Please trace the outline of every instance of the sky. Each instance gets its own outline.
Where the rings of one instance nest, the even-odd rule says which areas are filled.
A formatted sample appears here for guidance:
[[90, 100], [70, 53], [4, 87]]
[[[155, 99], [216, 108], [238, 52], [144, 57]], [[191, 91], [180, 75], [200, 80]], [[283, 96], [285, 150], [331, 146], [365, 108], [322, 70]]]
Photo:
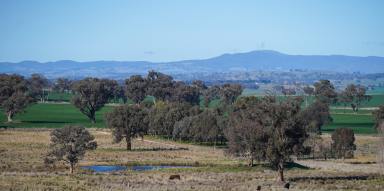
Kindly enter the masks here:
[[34, 60], [42, 62], [61, 60], [92, 61], [99, 60], [123, 60], [127, 61], [140, 60], [161, 62], [191, 59], [200, 59], [213, 57], [226, 53], [246, 52], [256, 50], [276, 50], [287, 54], [306, 55], [323, 55], [338, 54], [358, 56], [384, 56], [384, 1], [380, 0], [271, 0], [158, 0], [60, 0], [0, 0], [0, 61], [18, 62], [25, 60]]

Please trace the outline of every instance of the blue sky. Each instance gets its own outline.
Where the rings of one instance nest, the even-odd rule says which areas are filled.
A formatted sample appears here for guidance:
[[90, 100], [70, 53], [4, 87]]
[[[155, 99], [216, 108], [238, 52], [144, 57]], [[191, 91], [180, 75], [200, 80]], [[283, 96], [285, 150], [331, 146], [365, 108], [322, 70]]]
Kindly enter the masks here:
[[0, 0], [0, 61], [10, 61], [15, 62], [24, 60], [51, 61], [67, 59], [79, 61], [104, 60], [133, 60], [166, 61], [206, 58], [228, 53], [244, 52], [263, 49], [275, 50], [290, 54], [301, 54], [305, 55], [318, 54], [324, 55], [337, 54], [364, 56], [372, 55], [384, 57], [384, 1], [364, 0], [283, 0], [279, 1], [269, 0], [262, 1], [250, 0], [152, 0], [127, 0], [123, 1], [113, 0], [45, 0]]

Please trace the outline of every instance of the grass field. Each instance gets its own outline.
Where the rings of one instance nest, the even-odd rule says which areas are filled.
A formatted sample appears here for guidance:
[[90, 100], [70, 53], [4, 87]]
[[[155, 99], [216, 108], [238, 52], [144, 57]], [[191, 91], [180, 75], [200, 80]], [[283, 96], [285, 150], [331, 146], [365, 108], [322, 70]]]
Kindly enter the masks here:
[[333, 131], [337, 128], [348, 128], [353, 129], [356, 134], [376, 134], [376, 130], [372, 127], [374, 126], [372, 115], [362, 114], [332, 114], [333, 122], [323, 127], [323, 131], [331, 133]]
[[[49, 146], [49, 138], [50, 129], [12, 129], [0, 131], [0, 190], [132, 190], [242, 190], [247, 191], [256, 190], [257, 186], [261, 186], [263, 190], [283, 190], [281, 185], [276, 183], [276, 172], [264, 165], [260, 165], [253, 167], [247, 167], [244, 159], [227, 156], [222, 149], [177, 143], [147, 136], [144, 141], [134, 139], [133, 146], [134, 150], [129, 152], [125, 150], [125, 143], [113, 144], [110, 132], [105, 129], [90, 129], [91, 134], [95, 136], [98, 146], [96, 150], [88, 152], [75, 169], [75, 174], [69, 176], [67, 166], [60, 162], [53, 168], [49, 168], [44, 165], [43, 158]], [[375, 159], [375, 155], [369, 154], [357, 153], [355, 159], [343, 161], [334, 160], [322, 161], [305, 160], [297, 161], [298, 165], [288, 165], [284, 175], [290, 183], [292, 190], [384, 190], [384, 177], [376, 175], [380, 170], [377, 164], [351, 164], [347, 162], [359, 162], [361, 158]], [[96, 173], [79, 169], [79, 166], [88, 165], [149, 165], [147, 164], [160, 165], [191, 165], [191, 168], [167, 169], [137, 172], [129, 170], [109, 173]], [[364, 150], [367, 143], [373, 150], [377, 138], [364, 136], [357, 136], [357, 150]], [[332, 177], [351, 176], [363, 176], [369, 175], [373, 177], [366, 180], [332, 179]], [[182, 180], [169, 180], [169, 175], [179, 174]], [[326, 180], [313, 180], [299, 179], [308, 177], [325, 177]], [[188, 149], [178, 150], [168, 150], [172, 147], [182, 147]], [[151, 148], [162, 148], [165, 150], [155, 151]], [[314, 167], [308, 168], [302, 164]], [[330, 139], [325, 134], [325, 139]]]
[[[76, 108], [70, 104], [44, 103], [38, 103], [40, 104], [35, 104], [27, 108], [26, 112], [16, 115], [13, 123], [5, 123], [6, 119], [4, 114], [0, 111], [0, 126], [15, 127], [23, 127], [27, 128], [36, 127], [46, 127], [50, 128], [61, 127], [68, 124], [79, 124], [88, 127], [105, 127], [104, 118], [104, 114], [112, 109], [114, 106], [106, 106], [96, 113], [96, 123], [92, 124], [85, 115], [84, 115]], [[356, 114], [349, 109], [332, 109], [331, 111], [334, 121], [324, 127], [324, 132], [331, 132], [336, 128], [344, 127], [353, 129], [357, 134], [368, 134], [377, 133], [373, 127], [373, 119], [371, 114], [372, 110], [361, 110]], [[215, 102], [210, 103], [215, 105]]]
[[104, 113], [111, 110], [113, 106], [106, 106], [96, 113], [96, 123], [94, 124], [90, 123], [89, 119], [76, 108], [70, 104], [60, 104], [42, 103], [38, 103], [40, 104], [35, 104], [27, 108], [25, 113], [18, 114], [15, 118], [13, 123], [4, 123], [6, 120], [5, 115], [1, 112], [0, 120], [1, 120], [0, 126], [19, 127], [46, 127], [50, 128], [55, 127], [61, 127], [67, 124], [78, 124], [83, 125], [87, 127], [104, 127], [105, 125], [103, 121]]
[[54, 92], [50, 92], [48, 96], [48, 101], [54, 101], [65, 102], [69, 102], [72, 97], [72, 94], [70, 93], [66, 93]]
[[[96, 124], [91, 124], [87, 117], [72, 105], [68, 103], [38, 103], [27, 108], [26, 112], [16, 115], [14, 123], [5, 123], [5, 115], [0, 110], [0, 127], [23, 127], [27, 128], [36, 127], [46, 127], [50, 128], [61, 127], [67, 124], [79, 124], [88, 127], [105, 127], [105, 124], [103, 120], [105, 113], [111, 110], [113, 106], [106, 106], [96, 113]], [[332, 132], [334, 129], [344, 127], [353, 129], [358, 134], [373, 134], [377, 132], [373, 127], [374, 124], [372, 116], [372, 107], [376, 107], [379, 105], [384, 104], [384, 94], [372, 95], [372, 99], [370, 102], [363, 104], [361, 109], [356, 113], [353, 112], [349, 106], [345, 107], [342, 105], [333, 105], [331, 111], [333, 122], [324, 127], [324, 132]], [[52, 93], [49, 98], [56, 101], [63, 99], [64, 100], [68, 100], [71, 95], [69, 94]], [[218, 100], [214, 100], [209, 105], [209, 107], [214, 107], [218, 104]], [[152, 97], [147, 97], [145, 101], [151, 101]], [[313, 101], [313, 97], [309, 97], [309, 103]]]

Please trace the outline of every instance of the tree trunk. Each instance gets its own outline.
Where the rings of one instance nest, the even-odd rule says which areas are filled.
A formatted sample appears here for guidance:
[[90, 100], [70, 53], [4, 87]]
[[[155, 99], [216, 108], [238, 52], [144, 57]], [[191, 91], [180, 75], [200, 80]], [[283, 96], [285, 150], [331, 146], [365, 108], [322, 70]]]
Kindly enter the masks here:
[[132, 149], [131, 138], [132, 137], [128, 136], [126, 138], [126, 144], [127, 142], [126, 149], [129, 151]]
[[95, 114], [95, 112], [93, 111], [91, 111], [90, 116], [91, 123], [94, 124], [96, 123]]
[[278, 180], [282, 182], [286, 181], [284, 179], [284, 165], [283, 161], [280, 161], [278, 165], [278, 169], [279, 179]]
[[252, 155], [249, 163], [250, 168], [251, 167], [253, 167], [253, 165], [254, 161], [253, 163], [254, 159]]
[[156, 99], [157, 98], [153, 97], [153, 101], [155, 108], [156, 106]]
[[74, 164], [72, 163], [70, 163], [70, 174], [73, 174], [74, 168]]
[[12, 118], [13, 116], [12, 112], [8, 112], [7, 115], [7, 122], [12, 122]]

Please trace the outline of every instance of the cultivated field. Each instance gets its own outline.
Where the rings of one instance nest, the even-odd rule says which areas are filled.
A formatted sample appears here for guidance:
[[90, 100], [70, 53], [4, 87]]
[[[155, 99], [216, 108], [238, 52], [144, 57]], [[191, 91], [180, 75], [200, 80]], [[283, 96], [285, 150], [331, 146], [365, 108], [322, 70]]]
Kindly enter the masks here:
[[[111, 133], [104, 129], [91, 129], [91, 133], [95, 136], [99, 146], [97, 150], [89, 152], [79, 165], [136, 165], [140, 164], [189, 165], [193, 168], [167, 169], [139, 172], [129, 170], [110, 173], [95, 173], [77, 168], [74, 175], [69, 175], [68, 170], [63, 164], [59, 164], [53, 169], [45, 167], [43, 163], [43, 156], [47, 151], [49, 143], [49, 129], [20, 129], [1, 130], [0, 134], [0, 190], [254, 190], [260, 185], [263, 190], [282, 190], [281, 185], [276, 185], [275, 177], [276, 173], [266, 166], [261, 165], [251, 168], [246, 165], [246, 161], [226, 156], [222, 149], [196, 145], [184, 144], [148, 137], [143, 140], [135, 140], [133, 144], [135, 150], [128, 152], [124, 150], [125, 144], [112, 144]], [[355, 159], [323, 161], [303, 160], [295, 161], [299, 164], [289, 166], [286, 175], [294, 190], [384, 190], [384, 177], [378, 174], [383, 171], [375, 162], [375, 153], [377, 137], [371, 136], [357, 136], [357, 143], [358, 147]], [[169, 175], [176, 174], [181, 175], [181, 180], [169, 180]], [[348, 176], [360, 176], [353, 180], [349, 180]], [[325, 135], [324, 139], [329, 139], [329, 135]]]
[[[80, 124], [89, 127], [105, 127], [104, 116], [105, 113], [112, 110], [113, 104], [105, 106], [102, 110], [96, 112], [96, 123], [94, 124], [90, 123], [89, 119], [76, 108], [72, 105], [68, 103], [38, 103], [27, 108], [25, 113], [23, 113], [16, 115], [14, 124], [5, 123], [6, 119], [4, 114], [0, 111], [0, 127], [20, 127], [27, 128], [40, 127], [55, 128], [70, 124]], [[344, 127], [353, 129], [356, 134], [375, 134], [376, 130], [373, 128], [374, 124], [372, 113], [374, 108], [370, 107], [361, 108], [356, 114], [350, 108], [332, 107], [331, 112], [334, 121], [323, 128], [325, 133], [332, 132], [334, 129]], [[377, 107], [378, 105], [373, 106]]]

